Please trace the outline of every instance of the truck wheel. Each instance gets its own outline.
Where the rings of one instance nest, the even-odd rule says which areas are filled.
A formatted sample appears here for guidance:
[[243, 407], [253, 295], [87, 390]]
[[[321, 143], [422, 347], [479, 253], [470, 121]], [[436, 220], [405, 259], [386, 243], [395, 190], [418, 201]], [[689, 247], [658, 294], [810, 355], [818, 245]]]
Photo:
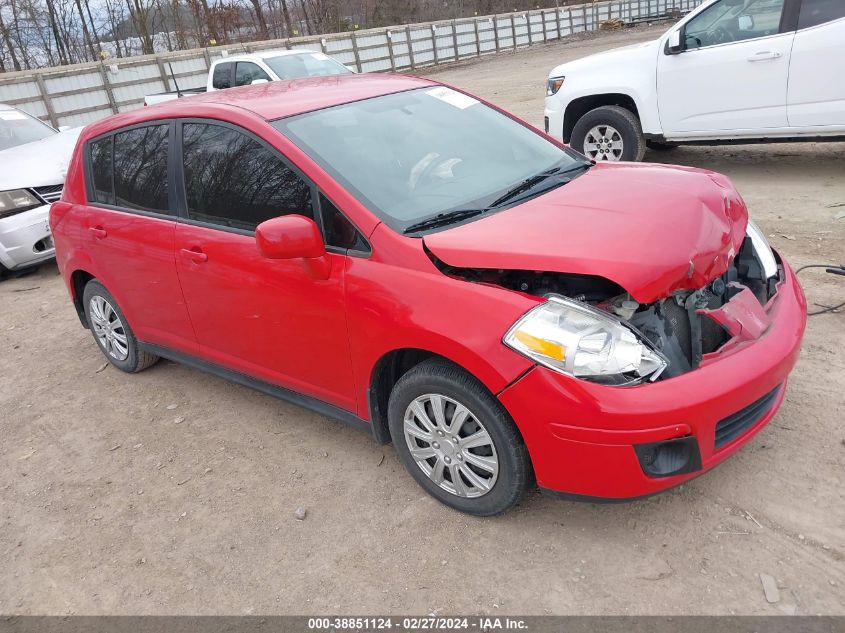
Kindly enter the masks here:
[[533, 480], [533, 475], [527, 449], [515, 425], [501, 404], [473, 377], [454, 365], [441, 360], [432, 359], [417, 366], [401, 377], [389, 395], [388, 416], [391, 439], [404, 466], [422, 488], [442, 503], [463, 512], [479, 516], [489, 516], [501, 513], [517, 503]]
[[677, 149], [678, 145], [673, 143], [664, 142], [649, 140], [648, 139], [647, 144], [648, 149], [655, 151], [661, 152], [665, 152]]
[[83, 304], [87, 322], [97, 344], [108, 361], [117, 368], [128, 373], [135, 373], [143, 370], [157, 362], [159, 357], [139, 349], [137, 340], [125, 317], [113, 297], [99, 281], [91, 280], [86, 284], [83, 294]]
[[582, 153], [589, 158], [596, 161], [641, 161], [645, 153], [646, 143], [639, 119], [631, 111], [619, 106], [602, 106], [588, 112], [577, 121], [571, 136], [571, 147]]

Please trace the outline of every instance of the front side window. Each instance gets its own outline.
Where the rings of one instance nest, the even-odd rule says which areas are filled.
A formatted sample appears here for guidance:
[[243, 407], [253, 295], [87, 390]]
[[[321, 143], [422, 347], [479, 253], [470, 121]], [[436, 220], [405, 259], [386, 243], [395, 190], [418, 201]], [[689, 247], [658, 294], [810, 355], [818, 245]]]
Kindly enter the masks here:
[[338, 248], [360, 252], [368, 251], [369, 247], [365, 239], [357, 229], [322, 192], [319, 196], [321, 215], [324, 227], [326, 245]]
[[113, 136], [109, 136], [103, 139], [90, 143], [90, 156], [91, 182], [93, 186], [93, 201], [111, 205], [115, 204], [115, 200], [113, 184]]
[[265, 63], [277, 74], [280, 79], [286, 80], [306, 77], [325, 76], [344, 74], [350, 74], [352, 71], [342, 64], [321, 53], [304, 53], [296, 54], [281, 55], [264, 59]]
[[778, 34], [783, 10], [784, 0], [721, 0], [690, 20], [685, 27], [685, 49], [693, 49], [748, 40]]
[[313, 218], [311, 187], [286, 165], [279, 155], [249, 135], [226, 126], [202, 123], [183, 123], [183, 155], [185, 190], [189, 219], [250, 231], [266, 219], [289, 214], [298, 214]]
[[798, 29], [804, 29], [840, 19], [845, 18], [845, 1], [841, 0], [803, 0], [800, 13], [799, 20]]
[[236, 67], [235, 86], [239, 86], [250, 85], [253, 81], [261, 79], [269, 81], [271, 79], [264, 70], [260, 68], [257, 64], [249, 62], [237, 62]]
[[562, 148], [516, 121], [464, 94], [440, 86], [402, 92], [354, 102], [278, 120], [272, 124], [295, 143], [363, 204], [395, 230], [403, 232], [446, 211], [486, 208], [523, 181], [553, 169], [567, 170], [585, 164], [583, 157]]
[[214, 68], [212, 83], [213, 89], [226, 89], [232, 87], [231, 74], [233, 63], [228, 62], [217, 64]]
[[168, 146], [169, 124], [155, 124], [132, 129], [114, 134], [114, 184], [115, 204], [126, 208], [161, 213], [169, 213], [168, 194]]

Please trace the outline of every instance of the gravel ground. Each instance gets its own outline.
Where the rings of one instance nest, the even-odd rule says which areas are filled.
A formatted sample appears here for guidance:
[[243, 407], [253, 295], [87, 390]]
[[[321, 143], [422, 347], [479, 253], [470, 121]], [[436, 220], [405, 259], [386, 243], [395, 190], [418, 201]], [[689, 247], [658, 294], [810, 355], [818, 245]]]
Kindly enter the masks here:
[[[286, 403], [167, 361], [133, 377], [106, 366], [89, 333], [80, 326], [54, 266], [43, 266], [36, 274], [0, 283], [0, 412], [0, 613], [100, 614], [380, 613], [661, 614], [845, 614], [845, 505], [843, 499], [845, 464], [845, 363], [837, 351], [845, 348], [844, 314], [813, 317], [783, 408], [772, 423], [726, 464], [677, 490], [640, 502], [607, 506], [564, 502], [534, 493], [509, 514], [495, 519], [472, 519], [445, 508], [424, 494], [404, 471], [390, 447], [378, 447], [368, 436]], [[770, 240], [794, 265], [845, 260], [845, 219], [834, 220], [845, 200], [845, 154], [842, 143], [684, 149], [648, 158], [712, 168], [732, 176]], [[432, 77], [466, 88], [540, 125], [545, 75], [558, 62], [656, 35], [660, 29], [639, 29], [540, 47], [436, 71]], [[845, 301], [843, 279], [808, 272], [803, 278], [811, 305]], [[776, 578], [780, 600], [770, 604], [764, 596], [760, 573]], [[303, 522], [294, 517], [298, 507], [308, 509]]]

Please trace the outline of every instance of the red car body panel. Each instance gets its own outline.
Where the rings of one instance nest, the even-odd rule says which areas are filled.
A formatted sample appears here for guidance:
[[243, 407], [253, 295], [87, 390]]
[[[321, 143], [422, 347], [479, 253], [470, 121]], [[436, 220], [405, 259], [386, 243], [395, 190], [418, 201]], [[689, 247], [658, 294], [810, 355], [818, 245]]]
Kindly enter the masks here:
[[442, 261], [455, 267], [532, 270], [598, 275], [616, 282], [641, 303], [650, 303], [678, 289], [697, 289], [724, 272], [745, 237], [747, 218], [744, 205], [733, 187], [726, 187], [701, 171], [645, 164], [598, 165], [565, 186], [487, 219], [424, 237], [426, 245]]
[[[59, 266], [72, 297], [78, 300], [75, 273], [96, 277], [111, 291], [140, 340], [325, 402], [363, 422], [371, 420], [373, 378], [380, 361], [395, 350], [421, 350], [447, 358], [475, 376], [508, 409], [527, 445], [539, 484], [547, 488], [586, 496], [626, 498], [663, 490], [699, 473], [659, 478], [645, 477], [632, 445], [691, 435], [698, 439], [704, 471], [734, 452], [773, 416], [782, 397], [752, 429], [717, 452], [713, 448], [714, 425], [784, 382], [796, 359], [805, 323], [804, 298], [788, 266], [776, 297], [759, 313], [740, 301], [719, 313], [736, 336], [698, 369], [669, 380], [627, 388], [609, 387], [564, 376], [538, 366], [501, 342], [512, 323], [543, 299], [490, 284], [472, 283], [441, 273], [430, 254], [454, 267], [552, 271], [598, 275], [615, 281], [643, 303], [663, 297], [680, 288], [699, 288], [723, 272], [742, 242], [746, 226], [745, 205], [725, 177], [700, 170], [639, 165], [598, 166], [561, 188], [510, 209], [418, 239], [396, 234], [268, 122], [278, 117], [433, 84], [427, 80], [381, 75], [349, 75], [237, 88], [116, 115], [85, 128], [70, 166], [62, 200], [54, 204], [50, 215]], [[373, 246], [369, 257], [328, 252], [318, 275], [308, 261], [263, 259], [253, 237], [90, 205], [87, 200], [81, 147], [92, 138], [127, 125], [179, 117], [222, 120], [249, 130], [276, 148], [346, 214]]]

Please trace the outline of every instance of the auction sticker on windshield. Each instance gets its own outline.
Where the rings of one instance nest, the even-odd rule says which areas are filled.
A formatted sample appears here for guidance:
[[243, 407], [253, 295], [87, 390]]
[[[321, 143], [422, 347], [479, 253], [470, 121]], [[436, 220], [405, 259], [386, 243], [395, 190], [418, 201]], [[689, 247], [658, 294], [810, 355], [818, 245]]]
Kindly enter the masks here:
[[479, 103], [479, 101], [464, 94], [445, 87], [439, 87], [426, 91], [427, 94], [462, 110]]

